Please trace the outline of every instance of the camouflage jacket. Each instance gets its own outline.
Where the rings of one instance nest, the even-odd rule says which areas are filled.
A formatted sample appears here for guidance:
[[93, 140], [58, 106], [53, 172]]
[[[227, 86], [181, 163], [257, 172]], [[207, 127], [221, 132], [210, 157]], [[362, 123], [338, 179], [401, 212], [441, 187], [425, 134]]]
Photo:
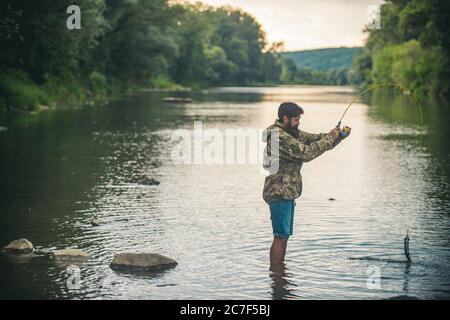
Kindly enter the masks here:
[[[268, 127], [263, 134], [263, 140], [267, 142], [264, 157], [264, 168], [269, 171], [269, 175], [265, 179], [263, 194], [264, 201], [268, 203], [276, 199], [285, 199], [292, 200], [300, 197], [302, 190], [302, 177], [300, 171], [304, 162], [310, 161], [316, 158], [325, 152], [334, 148], [342, 139], [335, 139], [331, 134], [327, 133], [312, 134], [296, 129], [287, 128], [277, 119], [274, 124]], [[275, 147], [272, 148], [272, 141]]]

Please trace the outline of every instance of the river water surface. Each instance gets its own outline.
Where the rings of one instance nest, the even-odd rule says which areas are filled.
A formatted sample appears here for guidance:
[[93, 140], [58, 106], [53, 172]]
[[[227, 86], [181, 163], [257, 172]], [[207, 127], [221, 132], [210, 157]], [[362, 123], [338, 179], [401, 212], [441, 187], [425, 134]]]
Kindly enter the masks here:
[[[250, 162], [225, 164], [176, 164], [171, 157], [173, 130], [185, 129], [193, 133], [194, 121], [201, 121], [203, 130], [216, 129], [219, 135], [227, 129], [248, 129], [258, 132], [274, 122], [279, 103], [289, 100], [299, 103], [305, 110], [299, 129], [311, 132], [328, 132], [337, 122], [355, 92], [349, 87], [290, 86], [253, 88], [218, 88], [199, 93], [147, 92], [118, 98], [103, 104], [0, 117], [0, 125], [9, 129], [0, 133], [0, 247], [15, 239], [28, 238], [41, 253], [66, 248], [79, 248], [89, 253], [92, 258], [76, 267], [53, 262], [44, 257], [20, 258], [0, 255], [0, 298], [85, 299], [378, 299], [407, 295], [423, 299], [450, 298], [450, 201], [449, 106], [424, 102], [424, 136], [420, 138], [420, 120], [412, 97], [395, 95], [386, 89], [353, 105], [342, 124], [352, 126], [352, 135], [334, 149], [303, 166], [303, 195], [297, 200], [294, 235], [289, 239], [285, 268], [276, 272], [269, 271], [269, 250], [272, 239], [269, 211], [261, 196], [264, 178], [259, 165]], [[114, 255], [120, 252], [157, 252], [173, 258], [180, 264], [172, 270], [153, 275], [136, 275], [116, 273], [108, 267]], [[406, 263], [403, 251], [403, 238], [409, 228], [412, 263]], [[193, 98], [192, 103], [166, 103], [161, 98], [175, 95]], [[134, 179], [144, 174], [158, 180], [160, 185], [141, 185]], [[102, 226], [90, 226], [94, 216], [105, 221]], [[80, 275], [75, 287], [67, 284], [75, 276]]]

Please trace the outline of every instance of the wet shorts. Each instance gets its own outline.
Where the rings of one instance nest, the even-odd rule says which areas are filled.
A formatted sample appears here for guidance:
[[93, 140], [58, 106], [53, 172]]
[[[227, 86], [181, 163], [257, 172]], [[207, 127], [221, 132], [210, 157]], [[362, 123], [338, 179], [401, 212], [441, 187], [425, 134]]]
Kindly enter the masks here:
[[274, 237], [281, 238], [287, 238], [293, 234], [294, 215], [295, 205], [295, 200], [278, 199], [269, 203], [272, 225], [273, 233]]

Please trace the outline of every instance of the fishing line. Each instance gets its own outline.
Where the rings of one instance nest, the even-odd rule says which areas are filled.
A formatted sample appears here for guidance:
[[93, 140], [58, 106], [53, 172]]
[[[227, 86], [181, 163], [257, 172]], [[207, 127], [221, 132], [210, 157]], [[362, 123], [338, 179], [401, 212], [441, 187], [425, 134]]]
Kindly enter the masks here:
[[416, 104], [416, 108], [420, 116], [420, 122], [421, 128], [419, 136], [420, 142], [421, 145], [422, 139], [424, 122], [423, 117], [423, 112], [421, 104], [419, 100], [415, 94], [410, 90], [404, 86], [396, 83], [382, 83], [384, 84], [380, 84], [374, 85], [366, 89], [354, 98], [346, 108], [341, 117], [337, 125], [339, 128], [344, 117], [349, 109], [353, 104], [355, 102], [363, 95], [367, 92], [371, 91], [377, 88], [384, 87], [388, 87], [388, 86], [397, 88], [401, 89], [404, 94], [411, 96], [414, 100]]
[[[381, 84], [374, 85], [368, 88], [355, 97], [346, 108], [341, 117], [336, 127], [340, 127], [343, 119], [347, 112], [354, 102], [355, 102], [363, 95], [367, 92], [371, 91], [377, 88], [384, 87], [388, 87], [388, 86], [397, 88], [401, 89], [403, 93], [410, 96], [414, 98], [416, 105], [417, 111], [419, 112], [420, 118], [421, 130], [419, 136], [420, 146], [422, 142], [423, 128], [424, 119], [423, 121], [423, 112], [421, 104], [417, 97], [412, 91], [405, 87], [399, 84], [393, 83], [385, 83]], [[409, 243], [410, 239], [409, 238], [409, 231], [408, 229], [406, 235], [404, 239], [404, 251], [408, 264], [412, 261], [410, 256]], [[349, 131], [349, 127], [343, 127], [343, 136], [348, 135]]]

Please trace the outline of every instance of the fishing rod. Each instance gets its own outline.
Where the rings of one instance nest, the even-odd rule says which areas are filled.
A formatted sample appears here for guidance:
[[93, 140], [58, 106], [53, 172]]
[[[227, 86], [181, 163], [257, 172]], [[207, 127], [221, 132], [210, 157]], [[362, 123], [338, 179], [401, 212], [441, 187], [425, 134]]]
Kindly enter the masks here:
[[[347, 112], [354, 102], [355, 102], [363, 95], [367, 92], [371, 91], [377, 88], [383, 87], [387, 87], [389, 86], [398, 88], [402, 90], [403, 94], [409, 95], [409, 96], [413, 97], [416, 103], [416, 108], [420, 115], [421, 127], [421, 131], [419, 135], [420, 141], [420, 145], [422, 141], [423, 127], [423, 112], [421, 104], [419, 100], [415, 94], [410, 90], [403, 86], [399, 84], [393, 83], [384, 83], [380, 84], [374, 85], [361, 92], [360, 94], [354, 97], [354, 98], [346, 108], [341, 117], [336, 127], [340, 128], [343, 119]], [[404, 252], [408, 263], [412, 262], [410, 254], [409, 244], [410, 240], [409, 235], [409, 231], [408, 229], [406, 235], [404, 239]], [[345, 125], [340, 132], [340, 136], [344, 138], [351, 132], [351, 128]]]
[[[420, 145], [422, 141], [423, 127], [424, 120], [423, 119], [423, 112], [421, 104], [419, 100], [415, 94], [410, 90], [404, 86], [396, 83], [383, 83], [381, 84], [374, 85], [368, 88], [363, 91], [352, 100], [346, 108], [336, 126], [336, 127], [340, 127], [343, 119], [350, 107], [362, 96], [367, 92], [371, 91], [377, 88], [384, 87], [389, 87], [387, 86], [398, 88], [402, 90], [403, 94], [409, 95], [409, 96], [413, 97], [416, 104], [417, 111], [419, 112], [420, 117], [421, 131], [419, 135], [420, 141]], [[341, 137], [345, 137], [350, 133], [351, 129], [345, 125], [340, 133]]]

